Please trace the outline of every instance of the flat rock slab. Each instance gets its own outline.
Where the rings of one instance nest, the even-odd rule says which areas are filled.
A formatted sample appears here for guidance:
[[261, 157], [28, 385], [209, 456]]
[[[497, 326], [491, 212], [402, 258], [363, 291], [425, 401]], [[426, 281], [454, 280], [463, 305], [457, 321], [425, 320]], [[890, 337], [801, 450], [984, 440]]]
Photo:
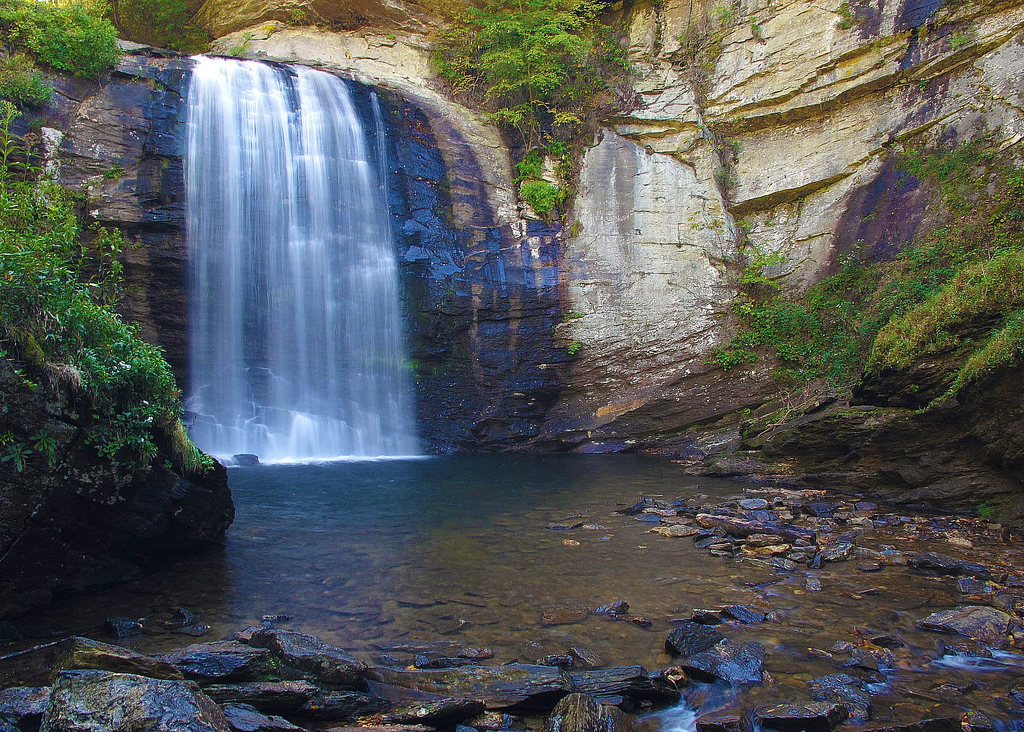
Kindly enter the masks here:
[[184, 675], [176, 667], [166, 661], [141, 654], [125, 648], [80, 637], [70, 638], [55, 666], [56, 670], [103, 670], [118, 673], [136, 674], [153, 678], [169, 680], [184, 680]]
[[60, 672], [54, 684], [50, 703], [43, 717], [42, 732], [186, 732], [231, 732], [231, 728], [221, 709], [192, 682], [151, 679], [142, 676], [94, 670]]
[[210, 685], [203, 691], [215, 701], [222, 704], [247, 704], [263, 712], [284, 712], [298, 708], [320, 692], [319, 688], [306, 681], [281, 681], [277, 682], [254, 682], [234, 684]]
[[562, 698], [554, 708], [550, 717], [543, 726], [543, 732], [633, 732], [632, 718], [617, 708], [600, 704], [587, 694], [574, 693]]
[[679, 692], [661, 677], [650, 675], [644, 667], [636, 665], [597, 670], [588, 670], [570, 673], [574, 691], [599, 698], [604, 697], [624, 696], [634, 700], [647, 700], [670, 703], [679, 699]]
[[712, 627], [701, 623], [690, 621], [682, 621], [669, 634], [666, 640], [666, 650], [671, 654], [687, 657], [706, 652], [725, 639], [724, 635]]
[[991, 570], [984, 566], [937, 553], [915, 554], [908, 559], [907, 564], [910, 569], [924, 574], [954, 576], [970, 576], [985, 580], [989, 580], [993, 578]]
[[300, 732], [304, 729], [297, 726], [278, 716], [272, 716], [264, 715], [252, 706], [247, 704], [228, 704], [223, 707], [223, 711], [228, 722], [234, 732]]
[[319, 692], [294, 711], [295, 715], [317, 720], [338, 721], [353, 721], [359, 717], [373, 714], [383, 711], [391, 705], [387, 702], [365, 693], [343, 690]]
[[847, 708], [841, 704], [829, 702], [812, 702], [804, 704], [781, 704], [755, 710], [755, 717], [763, 728], [793, 732], [830, 732], [839, 724], [847, 719]]
[[712, 713], [699, 717], [696, 721], [696, 732], [750, 732], [751, 728], [751, 724], [747, 717], [731, 714]]
[[221, 641], [191, 645], [165, 655], [162, 659], [182, 672], [187, 678], [199, 681], [212, 682], [253, 681], [261, 680], [273, 674], [274, 668], [270, 651], [263, 648], [256, 648], [234, 641]]
[[509, 664], [502, 666], [471, 666], [440, 670], [411, 670], [380, 667], [371, 670], [370, 677], [382, 683], [455, 697], [481, 700], [491, 710], [526, 711], [549, 711], [561, 697], [574, 691], [570, 676], [559, 668], [526, 664]]
[[997, 648], [1003, 648], [1010, 644], [1009, 634], [1014, 624], [1014, 618], [1005, 612], [986, 606], [965, 606], [950, 610], [933, 613], [917, 622], [917, 626], [926, 630], [958, 634]]
[[376, 716], [374, 720], [385, 725], [424, 724], [434, 727], [450, 727], [485, 712], [485, 705], [478, 700], [448, 697], [443, 697], [438, 699], [417, 701], [412, 700], [399, 704]]
[[761, 683], [763, 679], [763, 668], [766, 651], [760, 643], [749, 642], [738, 645], [728, 640], [724, 640], [707, 651], [682, 659], [678, 664], [686, 673], [699, 680], [708, 681], [719, 679], [735, 684], [754, 684]]
[[548, 605], [541, 608], [541, 624], [549, 626], [553, 625], [570, 624], [579, 622], [583, 620], [589, 615], [590, 611], [589, 607], [581, 603], [567, 603], [565, 604]]
[[282, 662], [322, 681], [353, 689], [362, 688], [367, 668], [364, 664], [350, 657], [342, 650], [323, 641], [315, 636], [297, 632], [272, 629], [263, 629], [253, 633], [248, 641], [251, 646], [268, 649]]

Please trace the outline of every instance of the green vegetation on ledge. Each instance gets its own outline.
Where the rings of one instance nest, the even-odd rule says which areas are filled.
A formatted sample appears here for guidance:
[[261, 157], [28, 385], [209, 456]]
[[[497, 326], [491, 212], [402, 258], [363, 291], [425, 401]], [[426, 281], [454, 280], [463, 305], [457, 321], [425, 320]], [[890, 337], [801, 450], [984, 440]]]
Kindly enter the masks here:
[[137, 42], [193, 54], [208, 51], [210, 38], [205, 32], [190, 22], [193, 14], [184, 0], [111, 0], [110, 16], [126, 38]]
[[[9, 130], [17, 111], [9, 102], [0, 102], [0, 351], [0, 366], [17, 374], [26, 388], [38, 389], [41, 377], [71, 390], [89, 410], [84, 421], [86, 439], [102, 456], [143, 469], [157, 454], [162, 444], [185, 470], [197, 471], [211, 464], [210, 459], [194, 448], [184, 435], [180, 422], [180, 397], [171, 372], [159, 349], [141, 340], [136, 328], [123, 322], [112, 308], [121, 290], [121, 268], [118, 258], [123, 242], [120, 232], [104, 229], [82, 232], [78, 219], [79, 196], [56, 183], [41, 178], [25, 143]], [[31, 450], [44, 450], [46, 441], [34, 436], [30, 444], [5, 433], [0, 453], [17, 467]]]
[[[521, 197], [541, 216], [550, 217], [571, 195], [572, 167], [569, 151], [615, 103], [614, 82], [625, 78], [629, 66], [609, 27], [600, 22], [601, 3], [590, 0], [491, 0], [482, 8], [474, 8], [440, 35], [434, 59], [439, 72], [467, 102], [485, 109], [521, 152], [518, 179]], [[557, 183], [542, 177], [544, 156], [557, 160]]]
[[36, 0], [0, 0], [0, 35], [3, 39], [4, 53], [0, 55], [0, 98], [19, 104], [42, 105], [50, 100], [52, 91], [41, 69], [48, 68], [78, 76], [93, 78], [116, 64], [120, 57], [115, 26], [104, 17], [106, 6], [95, 0], [70, 0], [47, 2]]
[[865, 262], [848, 255], [836, 273], [817, 284], [799, 299], [786, 298], [769, 273], [782, 259], [747, 245], [748, 262], [740, 278], [742, 294], [733, 307], [742, 322], [742, 331], [714, 354], [714, 362], [725, 369], [756, 361], [763, 352], [778, 357], [777, 378], [797, 385], [819, 380], [843, 391], [852, 388], [864, 374], [887, 368], [907, 368], [930, 355], [956, 351], [961, 365], [945, 377], [946, 399], [990, 370], [1020, 363], [1024, 354], [1024, 171], [997, 166], [981, 139], [928, 155], [911, 149], [900, 159], [903, 169], [936, 188], [939, 226], [919, 237], [892, 262]]

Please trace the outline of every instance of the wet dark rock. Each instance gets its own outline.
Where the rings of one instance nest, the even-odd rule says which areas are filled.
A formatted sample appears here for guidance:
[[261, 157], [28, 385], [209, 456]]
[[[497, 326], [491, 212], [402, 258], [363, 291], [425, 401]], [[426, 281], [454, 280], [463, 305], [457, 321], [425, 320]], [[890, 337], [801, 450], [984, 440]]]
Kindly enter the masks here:
[[306, 681], [278, 681], [276, 682], [253, 682], [237, 684], [219, 684], [205, 687], [204, 692], [215, 701], [222, 704], [248, 704], [263, 712], [287, 712], [300, 707], [321, 691], [319, 688]]
[[798, 539], [813, 542], [816, 532], [788, 524], [754, 521], [742, 519], [730, 516], [710, 514], [698, 514], [695, 519], [698, 525], [705, 528], [719, 528], [736, 537], [744, 538], [754, 534], [774, 534], [793, 541]]
[[[413, 665], [417, 668], [451, 668], [473, 664], [476, 662], [471, 659], [441, 656], [431, 656], [424, 654], [419, 654], [414, 657]], [[559, 664], [546, 663], [542, 665], [557, 665]]]
[[654, 499], [652, 499], [641, 497], [636, 503], [626, 508], [618, 509], [614, 512], [618, 513], [633, 516], [640, 514], [646, 508], [655, 505]]
[[220, 708], [193, 683], [153, 679], [135, 675], [90, 670], [61, 672], [56, 678], [49, 705], [43, 715], [42, 732], [135, 732], [139, 730], [164, 730], [178, 732], [230, 732], [231, 728]]
[[723, 617], [745, 624], [754, 624], [764, 622], [766, 618], [765, 614], [750, 608], [744, 605], [731, 605], [723, 608], [722, 613]]
[[750, 721], [745, 717], [732, 714], [728, 714], [713, 713], [701, 716], [696, 721], [696, 732], [750, 732], [751, 728]]
[[207, 682], [240, 682], [261, 680], [272, 675], [274, 668], [271, 652], [263, 648], [253, 647], [234, 641], [220, 641], [200, 644], [194, 644], [165, 655], [162, 659], [179, 670], [189, 679]]
[[571, 678], [561, 669], [545, 666], [513, 663], [503, 666], [474, 666], [444, 670], [414, 670], [377, 667], [370, 670], [369, 677], [376, 682], [455, 697], [483, 700], [488, 710], [519, 711], [548, 711], [558, 699], [574, 690]]
[[593, 611], [596, 614], [607, 614], [611, 615], [624, 614], [628, 612], [630, 607], [628, 603], [624, 601], [617, 601], [604, 605], [597, 608]]
[[684, 621], [679, 623], [669, 634], [666, 640], [666, 651], [673, 655], [688, 657], [708, 650], [725, 639], [724, 635], [709, 626], [694, 622]]
[[246, 467], [257, 465], [260, 463], [258, 455], [247, 453], [240, 453], [232, 456], [232, 460], [237, 466]]
[[194, 625], [190, 626], [187, 626], [174, 630], [175, 633], [192, 637], [203, 637], [209, 635], [212, 631], [212, 626], [208, 625]]
[[863, 572], [876, 572], [882, 570], [882, 564], [878, 561], [862, 561], [857, 564], [858, 569]]
[[559, 667], [565, 669], [570, 669], [575, 666], [576, 660], [569, 654], [555, 654], [542, 657], [535, 662], [540, 665]]
[[863, 722], [870, 718], [871, 706], [871, 695], [867, 692], [863, 681], [847, 674], [832, 674], [814, 679], [808, 683], [814, 700], [832, 702], [844, 705], [848, 711], [849, 717], [858, 722]]
[[290, 620], [290, 616], [283, 614], [266, 614], [261, 616], [261, 623], [269, 623], [286, 622]]
[[181, 625], [185, 626], [194, 625], [199, 617], [195, 613], [183, 607], [175, 607], [172, 612], [175, 618], [179, 620]]
[[601, 704], [585, 694], [573, 693], [560, 700], [553, 710], [551, 715], [543, 727], [543, 732], [632, 732], [632, 718], [618, 709]]
[[717, 625], [723, 622], [720, 610], [704, 609], [694, 609], [691, 614], [689, 621], [703, 625]]
[[383, 711], [389, 706], [388, 702], [366, 693], [343, 690], [319, 692], [310, 698], [300, 707], [293, 711], [295, 715], [315, 720], [338, 721], [353, 721], [359, 717], [373, 714]]
[[723, 640], [708, 650], [682, 659], [678, 664], [687, 674], [701, 681], [711, 681], [719, 679], [735, 684], [750, 684], [761, 683], [763, 676], [763, 666], [766, 653], [764, 646], [756, 642], [747, 642], [739, 645], [727, 640]]
[[0, 690], [0, 719], [8, 720], [23, 730], [38, 729], [44, 712], [48, 704], [51, 691], [50, 687], [13, 687]]
[[805, 579], [805, 589], [810, 592], [816, 592], [821, 591], [822, 587], [822, 582], [818, 579], [813, 577], [809, 577]]
[[129, 649], [80, 637], [75, 637], [63, 642], [63, 651], [53, 667], [57, 670], [87, 670], [91, 669], [122, 673], [135, 674], [159, 679], [180, 680], [184, 678], [182, 672], [168, 662], [141, 654]]
[[303, 729], [278, 716], [267, 716], [248, 704], [228, 704], [223, 707], [224, 714], [233, 732], [292, 732]]
[[853, 545], [849, 543], [837, 543], [837, 544], [824, 548], [815, 556], [815, 560], [820, 560], [821, 562], [836, 563], [846, 561], [851, 557]]
[[917, 626], [926, 630], [958, 634], [998, 648], [1005, 648], [1010, 642], [1009, 635], [1014, 626], [1014, 620], [1011, 615], [991, 607], [983, 606], [964, 606], [950, 610], [934, 613], [918, 621]]
[[435, 727], [448, 727], [475, 717], [485, 711], [485, 706], [482, 702], [472, 699], [445, 697], [438, 697], [428, 700], [412, 700], [398, 704], [390, 709], [375, 716], [374, 720], [384, 724], [424, 724]]
[[510, 729], [517, 721], [517, 717], [504, 713], [487, 711], [468, 721], [468, 725], [478, 730], [489, 730], [493, 731]]
[[604, 665], [604, 659], [597, 653], [587, 649], [577, 646], [573, 646], [568, 651], [568, 655], [575, 659], [575, 668], [584, 669], [596, 668]]
[[629, 620], [632, 624], [645, 629], [651, 628], [653, 625], [652, 619], [646, 616], [641, 616], [637, 615], [629, 617]]
[[675, 702], [679, 697], [678, 691], [661, 676], [648, 673], [642, 666], [633, 665], [604, 669], [575, 672], [570, 674], [574, 690], [598, 698], [621, 696], [636, 700], [648, 700], [666, 703]]
[[992, 579], [992, 572], [984, 566], [936, 553], [915, 554], [909, 558], [907, 564], [913, 571], [931, 575], [964, 576], [970, 576], [981, 579]]
[[775, 569], [786, 572], [791, 572], [796, 569], [797, 565], [793, 558], [772, 557], [769, 561], [769, 566]]
[[541, 608], [541, 621], [542, 625], [553, 625], [570, 624], [579, 622], [586, 618], [590, 611], [588, 607], [581, 603], [570, 603], [566, 604], [550, 605]]
[[756, 710], [755, 717], [762, 727], [789, 732], [831, 732], [838, 724], [847, 719], [847, 708], [841, 704], [829, 702], [813, 702], [804, 704], [782, 704]]
[[423, 725], [387, 725], [361, 726], [333, 726], [322, 731], [325, 732], [434, 732], [433, 728]]
[[142, 620], [117, 617], [110, 617], [104, 623], [104, 630], [110, 637], [120, 639], [140, 635], [144, 632]]
[[839, 502], [831, 501], [819, 501], [806, 504], [801, 507], [801, 512], [807, 515], [819, 518], [831, 518], [840, 506]]
[[884, 648], [893, 649], [905, 647], [904, 641], [894, 634], [878, 634], [869, 637], [870, 642], [877, 646]]
[[349, 657], [340, 649], [326, 643], [314, 636], [297, 632], [272, 629], [262, 629], [252, 635], [249, 643], [252, 647], [269, 649], [278, 660], [294, 668], [311, 675], [322, 681], [348, 688], [361, 688], [367, 670], [365, 665]]

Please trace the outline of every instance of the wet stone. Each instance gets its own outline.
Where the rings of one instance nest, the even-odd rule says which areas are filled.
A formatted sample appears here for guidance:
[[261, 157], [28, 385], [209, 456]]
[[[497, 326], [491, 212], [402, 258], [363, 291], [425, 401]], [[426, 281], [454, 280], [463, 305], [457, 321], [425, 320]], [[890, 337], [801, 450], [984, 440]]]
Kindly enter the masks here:
[[253, 707], [247, 704], [228, 704], [223, 707], [223, 711], [230, 727], [235, 732], [290, 732], [303, 729], [278, 716], [271, 716], [265, 715]]
[[782, 537], [771, 534], [752, 534], [746, 538], [746, 542], [751, 545], [757, 547], [762, 547], [782, 545], [786, 543]]
[[750, 732], [751, 728], [750, 722], [746, 717], [730, 714], [719, 714], [715, 713], [701, 716], [696, 721], [696, 732]]
[[844, 705], [847, 709], [850, 717], [855, 721], [864, 722], [870, 717], [871, 695], [866, 691], [864, 682], [848, 674], [832, 674], [814, 679], [808, 683], [814, 700], [832, 702]]
[[254, 647], [268, 649], [281, 661], [322, 681], [350, 688], [361, 687], [367, 668], [361, 663], [347, 656], [342, 650], [324, 642], [315, 636], [297, 632], [272, 629], [262, 629], [254, 634], [249, 642]]
[[812, 577], [808, 577], [805, 581], [805, 589], [809, 592], [816, 592], [821, 591], [822, 587], [822, 583], [819, 579]]
[[689, 657], [706, 651], [725, 639], [724, 635], [709, 626], [694, 622], [684, 621], [676, 626], [669, 634], [666, 640], [666, 651], [673, 655]]
[[739, 507], [745, 510], [758, 510], [766, 508], [770, 505], [767, 500], [759, 498], [742, 499], [739, 503]]
[[543, 727], [543, 732], [632, 732], [632, 719], [619, 709], [601, 704], [585, 694], [573, 693], [561, 699], [552, 711], [551, 715]]
[[104, 623], [104, 630], [109, 637], [120, 639], [143, 634], [144, 629], [141, 620], [118, 617], [110, 617]]
[[361, 716], [379, 713], [389, 706], [387, 702], [365, 693], [351, 691], [340, 690], [319, 692], [294, 711], [297, 716], [317, 720], [340, 721], [352, 721]]
[[723, 622], [720, 610], [700, 609], [694, 609], [689, 618], [690, 621], [704, 625], [717, 625]]
[[649, 674], [642, 666], [633, 665], [606, 669], [583, 671], [570, 674], [574, 690], [599, 698], [619, 696], [637, 700], [648, 700], [667, 703], [677, 700], [679, 695], [675, 688], [661, 676]]
[[590, 610], [586, 605], [575, 603], [544, 606], [541, 610], [541, 624], [547, 626], [577, 623], [585, 619], [589, 614]]
[[162, 659], [182, 672], [187, 678], [207, 682], [255, 681], [262, 679], [272, 674], [274, 669], [270, 652], [266, 649], [253, 647], [234, 641], [220, 641], [201, 644], [194, 644], [165, 655]]
[[819, 518], [829, 518], [833, 516], [840, 507], [840, 503], [831, 501], [822, 501], [805, 504], [800, 510], [807, 515]]
[[970, 576], [980, 579], [987, 580], [992, 579], [992, 572], [984, 566], [936, 553], [924, 553], [911, 556], [907, 563], [911, 569], [922, 574], [956, 576]]
[[841, 704], [829, 702], [813, 702], [805, 704], [782, 704], [756, 710], [755, 717], [763, 728], [793, 732], [829, 732], [847, 718], [847, 708]]
[[593, 611], [596, 614], [606, 614], [611, 615], [620, 614], [624, 614], [628, 612], [630, 607], [628, 603], [624, 601], [616, 601], [599, 607]]
[[212, 685], [205, 688], [204, 692], [218, 703], [248, 704], [263, 712], [285, 712], [300, 707], [320, 691], [318, 687], [306, 681], [281, 681], [277, 682], [253, 682], [249, 683]]
[[183, 673], [166, 661], [150, 657], [125, 648], [80, 637], [73, 637], [66, 642], [66, 648], [55, 664], [55, 670], [86, 670], [91, 669], [134, 674], [160, 679], [179, 680], [184, 678]]
[[736, 644], [728, 640], [724, 640], [707, 651], [685, 658], [677, 664], [688, 674], [699, 680], [712, 680], [719, 679], [735, 684], [750, 684], [761, 683], [763, 676], [763, 667], [766, 654], [764, 646], [755, 642]]
[[881, 570], [882, 566], [881, 562], [875, 561], [863, 561], [858, 563], [857, 568], [863, 572], [876, 572]]
[[48, 704], [51, 690], [49, 687], [12, 687], [0, 690], [0, 719], [7, 719], [22, 729], [38, 729], [44, 712]]
[[737, 621], [744, 624], [754, 624], [764, 622], [766, 618], [765, 614], [750, 608], [744, 605], [731, 605], [723, 608], [722, 615], [727, 618]]
[[399, 704], [388, 710], [379, 714], [374, 718], [385, 724], [424, 724], [435, 727], [447, 727], [475, 717], [485, 711], [485, 706], [482, 702], [472, 699], [444, 697], [440, 697], [429, 700], [415, 701], [411, 700], [403, 704]]
[[997, 648], [1005, 648], [1010, 642], [1009, 635], [1014, 626], [1013, 617], [997, 609], [985, 606], [966, 606], [934, 613], [918, 621], [917, 626], [923, 629], [961, 635]]

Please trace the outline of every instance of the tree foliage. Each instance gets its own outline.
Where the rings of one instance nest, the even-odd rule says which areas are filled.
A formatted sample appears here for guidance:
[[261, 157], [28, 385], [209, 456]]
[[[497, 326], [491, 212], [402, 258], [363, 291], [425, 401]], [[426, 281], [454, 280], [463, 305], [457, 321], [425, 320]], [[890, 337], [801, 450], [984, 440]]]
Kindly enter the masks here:
[[209, 36], [191, 22], [192, 13], [184, 0], [111, 0], [111, 17], [126, 38], [141, 43], [191, 53], [200, 53], [208, 50]]
[[439, 71], [458, 93], [473, 95], [502, 127], [515, 133], [528, 149], [553, 141], [571, 141], [615, 98], [609, 81], [626, 73], [626, 59], [599, 16], [604, 5], [592, 0], [491, 0], [482, 8], [474, 8], [441, 35], [435, 57]]

